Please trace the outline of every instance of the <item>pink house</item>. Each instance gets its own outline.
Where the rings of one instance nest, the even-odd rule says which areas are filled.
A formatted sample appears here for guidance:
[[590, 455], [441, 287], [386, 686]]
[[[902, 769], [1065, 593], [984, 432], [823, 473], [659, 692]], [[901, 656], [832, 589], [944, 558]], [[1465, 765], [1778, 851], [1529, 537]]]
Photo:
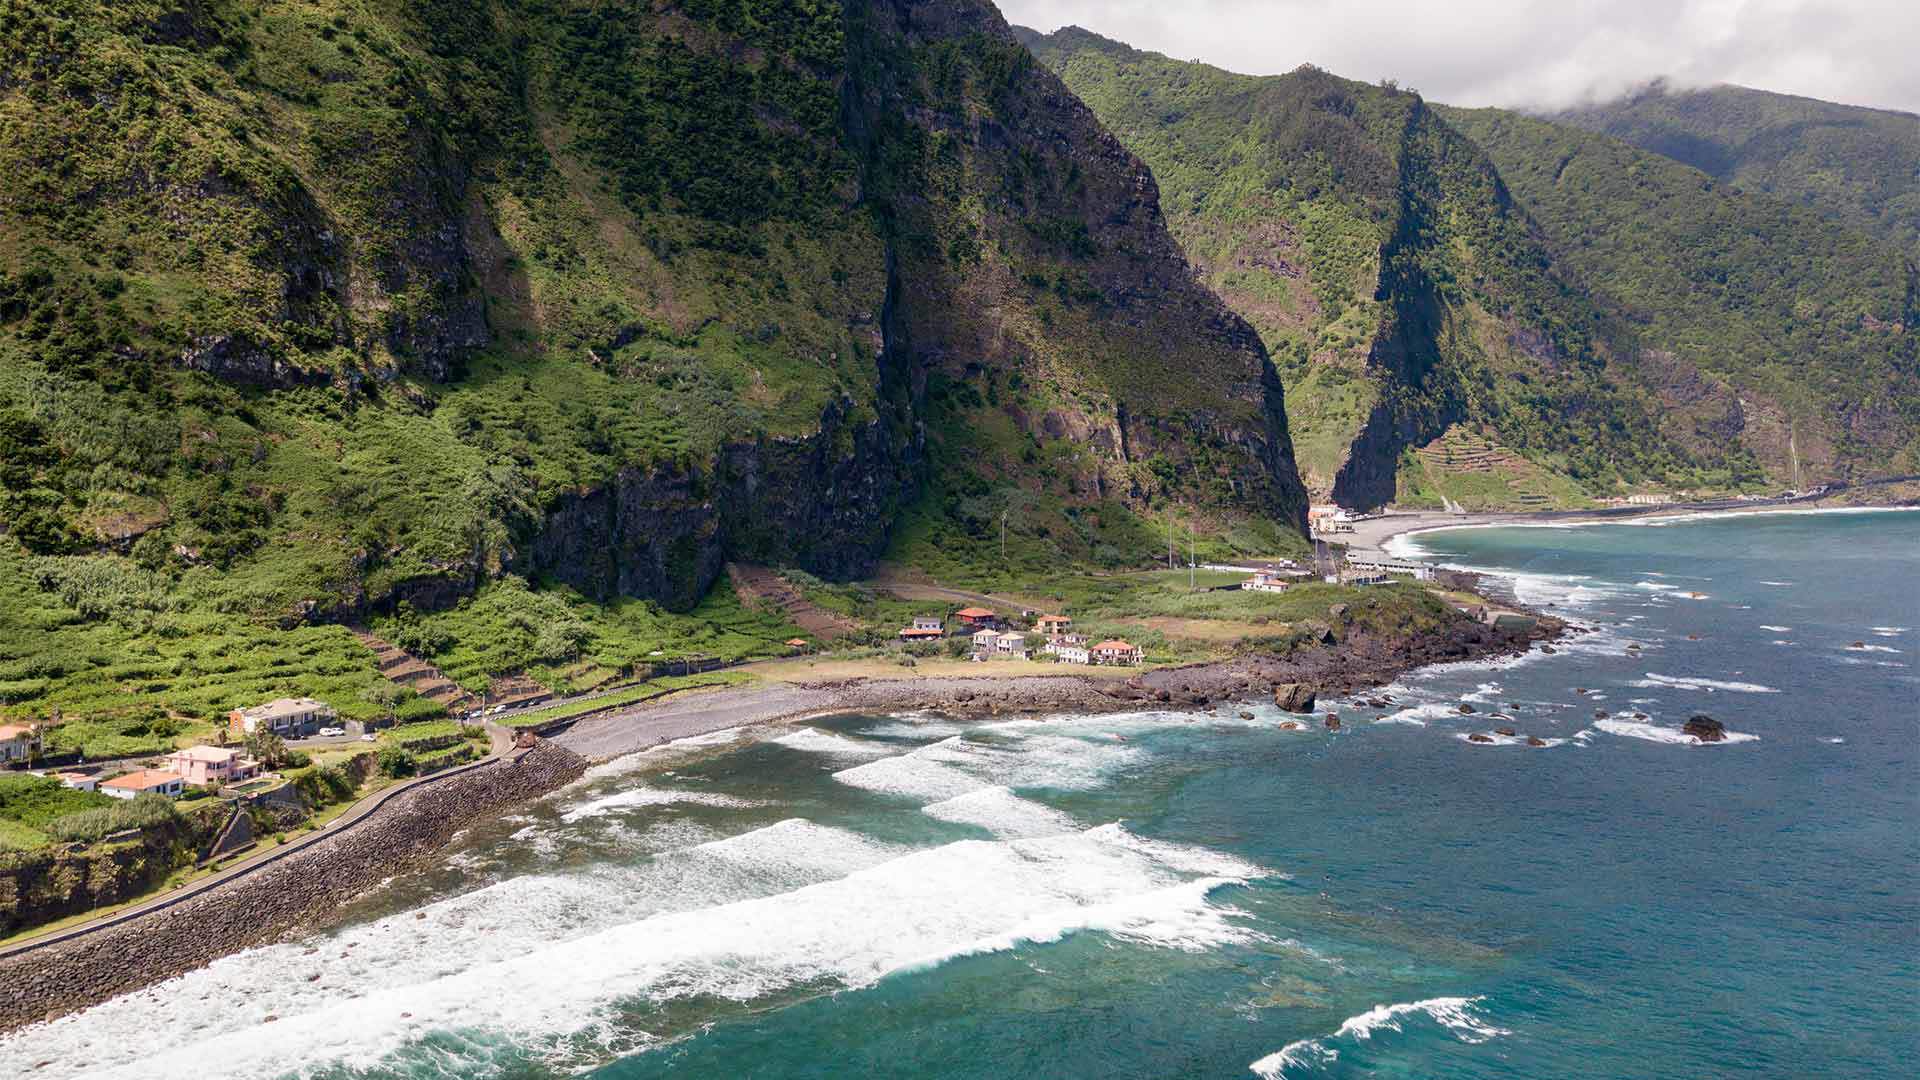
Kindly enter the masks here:
[[206, 787], [215, 787], [248, 779], [259, 771], [259, 762], [243, 756], [243, 750], [201, 745], [177, 751], [168, 758], [169, 770], [182, 776], [188, 784]]

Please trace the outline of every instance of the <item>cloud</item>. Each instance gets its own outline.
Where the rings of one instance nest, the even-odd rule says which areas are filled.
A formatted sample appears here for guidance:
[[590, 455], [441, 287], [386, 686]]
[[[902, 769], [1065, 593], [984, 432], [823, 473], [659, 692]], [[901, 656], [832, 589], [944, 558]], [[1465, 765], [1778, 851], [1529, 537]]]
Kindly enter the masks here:
[[1389, 77], [1436, 100], [1454, 104], [1550, 107], [1611, 98], [1658, 76], [1682, 86], [1730, 83], [1848, 103], [1920, 112], [1920, 67], [1912, 53], [1920, 35], [1920, 3], [1906, 0], [1269, 0], [998, 0], [1009, 21], [1047, 31], [1072, 23], [1145, 49], [1254, 74], [1279, 73], [1309, 62], [1346, 77], [1375, 81]]

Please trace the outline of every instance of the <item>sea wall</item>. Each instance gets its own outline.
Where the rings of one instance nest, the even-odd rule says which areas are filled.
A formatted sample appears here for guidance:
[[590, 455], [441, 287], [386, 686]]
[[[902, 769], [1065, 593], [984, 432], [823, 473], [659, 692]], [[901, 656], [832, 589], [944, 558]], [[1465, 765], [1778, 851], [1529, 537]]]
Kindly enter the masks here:
[[181, 902], [72, 939], [0, 957], [0, 1033], [81, 1009], [198, 968], [221, 956], [300, 932], [315, 919], [434, 852], [466, 824], [570, 783], [586, 770], [585, 760], [563, 748], [545, 742], [516, 759], [507, 759], [408, 790], [343, 832], [246, 875], [237, 877]]

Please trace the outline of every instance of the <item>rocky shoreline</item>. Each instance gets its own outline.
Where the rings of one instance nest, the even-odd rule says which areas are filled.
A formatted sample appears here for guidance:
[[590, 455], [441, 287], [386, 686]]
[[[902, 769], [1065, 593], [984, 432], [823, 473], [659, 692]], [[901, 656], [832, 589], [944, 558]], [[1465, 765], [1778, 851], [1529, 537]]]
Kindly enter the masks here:
[[1537, 642], [1553, 640], [1576, 629], [1561, 621], [1543, 617], [1531, 631], [1500, 630], [1462, 619], [1440, 633], [1401, 637], [1360, 632], [1282, 656], [1248, 655], [1221, 661], [1152, 670], [1124, 680], [1081, 675], [996, 677], [947, 677], [810, 684], [810, 688], [828, 692], [831, 701], [809, 711], [870, 711], [928, 710], [959, 716], [988, 716], [1011, 713], [1073, 712], [1094, 713], [1159, 708], [1218, 708], [1238, 703], [1270, 700], [1276, 687], [1302, 683], [1324, 696], [1341, 696], [1389, 683], [1405, 672], [1433, 664], [1523, 655]]
[[233, 952], [311, 932], [339, 905], [439, 850], [461, 827], [557, 789], [581, 776], [589, 762], [647, 749], [678, 738], [746, 724], [773, 723], [830, 712], [927, 710], [964, 717], [1061, 712], [1103, 713], [1144, 709], [1209, 709], [1272, 699], [1277, 689], [1298, 683], [1324, 696], [1344, 695], [1388, 683], [1407, 671], [1432, 664], [1517, 655], [1575, 629], [1562, 621], [1543, 617], [1530, 631], [1504, 630], [1461, 618], [1430, 634], [1382, 635], [1356, 628], [1324, 628], [1321, 639], [1282, 656], [1253, 654], [1222, 661], [1145, 671], [1128, 678], [1073, 674], [1003, 677], [994, 675], [852, 680], [742, 688], [644, 710], [607, 716], [507, 760], [407, 792], [351, 829], [298, 854], [164, 909], [67, 941], [0, 958], [0, 1033], [77, 1011], [192, 970]]
[[588, 762], [562, 747], [542, 743], [526, 753], [407, 791], [353, 827], [306, 850], [169, 907], [76, 938], [0, 958], [0, 1033], [61, 1016], [164, 981], [237, 951], [297, 936], [316, 927], [326, 914], [439, 849], [462, 827], [568, 784], [583, 775]]

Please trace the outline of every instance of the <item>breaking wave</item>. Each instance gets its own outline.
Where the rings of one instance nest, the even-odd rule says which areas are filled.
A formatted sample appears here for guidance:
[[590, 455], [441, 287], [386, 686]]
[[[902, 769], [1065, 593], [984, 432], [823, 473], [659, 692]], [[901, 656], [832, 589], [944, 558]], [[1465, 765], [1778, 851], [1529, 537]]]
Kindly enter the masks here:
[[1404, 1032], [1404, 1024], [1415, 1018], [1422, 1018], [1448, 1031], [1462, 1043], [1477, 1044], [1512, 1033], [1487, 1021], [1477, 1014], [1484, 997], [1443, 997], [1403, 1004], [1381, 1005], [1346, 1020], [1332, 1035], [1300, 1040], [1250, 1064], [1251, 1071], [1265, 1080], [1276, 1080], [1323, 1066], [1338, 1059], [1342, 1049], [1370, 1041], [1378, 1031]]

